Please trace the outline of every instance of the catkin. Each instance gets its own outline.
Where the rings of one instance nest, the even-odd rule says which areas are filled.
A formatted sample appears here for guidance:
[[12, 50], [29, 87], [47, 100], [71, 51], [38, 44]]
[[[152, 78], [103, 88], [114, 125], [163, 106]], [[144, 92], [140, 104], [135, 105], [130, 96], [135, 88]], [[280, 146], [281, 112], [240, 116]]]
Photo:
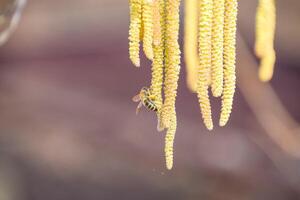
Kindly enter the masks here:
[[189, 88], [192, 92], [196, 92], [197, 88], [197, 68], [199, 64], [198, 59], [198, 49], [197, 44], [198, 44], [197, 40], [198, 32], [198, 0], [186, 0], [185, 3], [185, 22], [184, 31], [185, 29], [184, 38], [184, 53], [186, 65], [187, 79], [187, 84]]
[[211, 38], [212, 32], [213, 2], [212, 0], [200, 0], [199, 5], [200, 10], [199, 21], [199, 62], [198, 73], [197, 92], [203, 120], [204, 120], [204, 123], [208, 130], [213, 130], [213, 124], [211, 114], [211, 107], [208, 93], [209, 81], [211, 62]]
[[165, 5], [163, 0], [155, 0], [154, 4], [156, 4], [154, 12], [156, 12], [158, 16], [155, 16], [159, 19], [158, 23], [154, 23], [155, 25], [155, 29], [159, 29], [160, 34], [156, 36], [159, 37], [159, 43], [153, 43], [154, 59], [153, 57], [152, 68], [151, 89], [153, 94], [156, 98], [155, 103], [158, 108], [157, 115], [158, 121], [158, 125], [157, 127], [158, 131], [162, 131], [164, 128], [164, 124], [163, 126], [161, 118], [162, 96], [163, 75], [164, 69], [164, 39], [163, 35], [165, 28], [165, 24], [164, 9]]
[[268, 52], [268, 54], [264, 56], [261, 60], [260, 66], [259, 69], [259, 77], [261, 81], [268, 81], [272, 78], [274, 69], [275, 62], [276, 58], [275, 51], [273, 50], [270, 51], [272, 52]]
[[153, 50], [152, 46], [153, 40], [153, 0], [142, 0], [143, 4], [142, 5], [142, 14], [143, 32], [144, 30], [143, 37], [143, 49], [145, 54], [148, 59], [152, 60], [153, 58]]
[[266, 34], [265, 33], [265, 27], [267, 24], [268, 23], [265, 15], [265, 7], [264, 0], [259, 0], [256, 12], [256, 22], [255, 26], [256, 33], [255, 31], [256, 36], [255, 40], [255, 44], [254, 48], [256, 56], [260, 58], [264, 55], [265, 49]]
[[212, 56], [211, 77], [211, 87], [213, 96], [218, 97], [222, 95], [223, 87], [223, 38], [224, 16], [224, 6], [225, 0], [213, 0], [213, 14], [212, 35]]
[[231, 113], [236, 82], [235, 68], [236, 50], [236, 32], [237, 10], [238, 5], [237, 0], [225, 0], [225, 8], [224, 31], [224, 89], [222, 97], [222, 106], [219, 124], [221, 126], [225, 126], [228, 121]]
[[135, 66], [139, 67], [140, 65], [140, 60], [139, 53], [140, 49], [139, 45], [141, 30], [141, 20], [142, 4], [141, 0], [130, 0], [130, 18], [129, 37], [129, 55], [130, 59]]
[[166, 166], [168, 170], [171, 170], [173, 166], [173, 150], [175, 135], [177, 127], [177, 121], [175, 111], [174, 112], [170, 121], [170, 126], [167, 131], [165, 138], [165, 152]]
[[158, 108], [159, 112], [161, 110], [162, 100], [162, 91], [163, 77], [163, 73], [164, 61], [163, 63], [164, 55], [164, 49], [162, 44], [158, 45], [154, 45], [154, 58], [152, 64], [152, 70], [151, 89], [152, 93], [155, 97], [155, 103]]
[[162, 15], [164, 15], [164, 1], [161, 2], [161, 0], [154, 0], [153, 5], [153, 45], [160, 45], [162, 36], [162, 29], [161, 25], [162, 21]]
[[275, 0], [260, 0], [257, 8], [256, 21], [256, 31], [255, 52], [258, 58], [262, 58], [259, 71], [259, 77], [261, 81], [268, 81], [272, 78], [274, 66], [276, 58], [274, 48], [274, 39], [275, 31], [276, 17]]
[[165, 42], [165, 78], [164, 87], [165, 99], [162, 112], [162, 120], [164, 125], [168, 128], [170, 124], [170, 120], [175, 113], [175, 104], [177, 92], [178, 83], [180, 68], [180, 50], [178, 42], [179, 26], [179, 12], [180, 0], [166, 0], [166, 19]]

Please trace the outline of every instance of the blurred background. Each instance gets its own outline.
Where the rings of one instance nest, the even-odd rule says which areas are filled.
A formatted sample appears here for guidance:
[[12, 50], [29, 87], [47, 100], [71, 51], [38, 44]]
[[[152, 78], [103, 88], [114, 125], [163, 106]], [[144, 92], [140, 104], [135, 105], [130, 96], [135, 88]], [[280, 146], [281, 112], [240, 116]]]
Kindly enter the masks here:
[[[287, 200], [300, 199], [300, 129], [297, 121], [300, 121], [300, 67], [300, 42], [299, 38], [300, 2], [296, 0], [278, 1], [278, 25], [276, 38], [277, 64], [274, 77], [271, 83], [260, 83], [257, 78], [257, 70], [258, 62], [253, 55], [255, 9], [257, 1], [240, 1], [238, 25], [238, 89], [236, 93], [233, 112], [229, 124], [223, 128], [217, 127], [220, 105], [219, 99], [213, 99], [215, 130], [209, 133], [203, 126], [196, 96], [188, 91], [185, 82], [185, 72], [183, 59], [177, 104], [178, 127], [175, 143], [175, 165], [172, 171], [166, 171], [163, 153], [164, 133], [156, 133], [156, 116], [144, 110], [136, 117], [135, 112], [136, 104], [130, 100], [142, 87], [150, 84], [150, 62], [143, 57], [141, 69], [135, 68], [128, 59], [128, 32], [129, 16], [128, 1], [114, 0], [28, 0], [18, 27], [5, 44], [0, 47], [0, 200], [118, 200], [151, 200], [155, 199], [174, 200], [231, 200], [235, 199], [244, 200]], [[0, 0], [0, 10], [2, 15], [5, 6], [11, 4], [13, 0]]]

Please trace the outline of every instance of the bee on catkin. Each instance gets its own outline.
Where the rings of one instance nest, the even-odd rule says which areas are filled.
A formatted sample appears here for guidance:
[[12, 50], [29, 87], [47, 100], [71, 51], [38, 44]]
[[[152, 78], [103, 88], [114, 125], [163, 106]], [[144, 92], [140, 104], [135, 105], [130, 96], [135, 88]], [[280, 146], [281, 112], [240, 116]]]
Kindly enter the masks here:
[[154, 13], [156, 13], [154, 17], [156, 22], [154, 24], [154, 30], [159, 30], [159, 32], [157, 33], [153, 32], [154, 36], [153, 36], [156, 41], [157, 42], [153, 41], [153, 49], [154, 55], [152, 64], [152, 68], [151, 89], [153, 93], [153, 95], [157, 97], [156, 98], [155, 102], [158, 108], [157, 116], [158, 120], [158, 124], [157, 127], [158, 131], [162, 131], [164, 129], [164, 125], [162, 124], [161, 115], [161, 108], [163, 103], [162, 100], [162, 87], [163, 83], [164, 61], [164, 38], [165, 26], [164, 7], [165, 9], [164, 1], [160, 0], [155, 0], [154, 5], [154, 9], [155, 7]]
[[[232, 110], [236, 84], [236, 33], [238, 5], [238, 0], [186, 0], [185, 11], [184, 47], [188, 86], [191, 91], [197, 93], [198, 100], [204, 124], [208, 130], [213, 130], [213, 125], [209, 87], [214, 97], [221, 97], [222, 104], [219, 122], [219, 126], [225, 126], [229, 120]], [[143, 106], [157, 115], [158, 122], [157, 131], [166, 130], [164, 151], [167, 169], [173, 169], [174, 141], [177, 127], [176, 102], [180, 68], [180, 47], [178, 42], [179, 32], [179, 22], [180, 0], [130, 0], [130, 15], [129, 48], [130, 59], [136, 66], [140, 66], [139, 43], [143, 42], [143, 50], [147, 58], [152, 60], [151, 86], [148, 88], [144, 87], [132, 100], [138, 103], [136, 113]], [[274, 50], [275, 17], [275, 0], [259, 0], [256, 19], [256, 34], [255, 53], [261, 60], [259, 71], [259, 77], [263, 82], [271, 79], [276, 58], [276, 54]]]
[[143, 105], [150, 111], [158, 112], [158, 107], [156, 105], [154, 101], [155, 101], [155, 97], [152, 93], [151, 89], [147, 88], [148, 87], [143, 87], [139, 93], [139, 94], [136, 95], [131, 99], [135, 102], [139, 102], [139, 103], [136, 109], [136, 114], [138, 114], [140, 109]]

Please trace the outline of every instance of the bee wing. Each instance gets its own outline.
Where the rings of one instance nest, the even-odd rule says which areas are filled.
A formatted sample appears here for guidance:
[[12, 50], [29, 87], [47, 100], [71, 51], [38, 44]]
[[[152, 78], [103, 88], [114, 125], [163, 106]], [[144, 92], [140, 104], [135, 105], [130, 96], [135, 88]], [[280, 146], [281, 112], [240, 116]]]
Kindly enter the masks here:
[[139, 111], [143, 104], [141, 103], [143, 102], [140, 102], [137, 107], [136, 110], [136, 116], [139, 112]]
[[133, 102], [139, 102], [140, 100], [140, 95], [135, 95], [132, 99]]

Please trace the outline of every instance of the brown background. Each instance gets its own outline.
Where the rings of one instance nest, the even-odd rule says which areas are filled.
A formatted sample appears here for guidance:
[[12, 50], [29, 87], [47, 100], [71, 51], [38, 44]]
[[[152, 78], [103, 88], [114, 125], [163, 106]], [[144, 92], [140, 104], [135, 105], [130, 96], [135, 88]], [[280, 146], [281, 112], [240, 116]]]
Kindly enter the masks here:
[[[114, 0], [29, 0], [19, 27], [8, 42], [0, 50], [0, 200], [92, 200], [143, 199], [186, 200], [203, 199], [211, 200], [252, 199], [263, 200], [300, 199], [300, 160], [285, 152], [270, 138], [257, 119], [241, 92], [237, 91], [231, 120], [225, 128], [216, 127], [214, 131], [210, 133], [204, 128], [195, 96], [188, 91], [185, 82], [185, 71], [183, 63], [182, 68], [177, 102], [178, 128], [175, 143], [175, 168], [171, 171], [167, 171], [164, 166], [163, 149], [164, 133], [156, 133], [156, 120], [154, 115], [144, 110], [136, 117], [135, 112], [136, 103], [131, 102], [131, 97], [150, 82], [150, 63], [143, 58], [141, 69], [134, 68], [128, 58], [128, 1]], [[300, 2], [296, 0], [278, 1], [278, 28], [276, 38], [276, 46], [278, 58], [274, 79], [270, 83], [286, 109], [295, 120], [300, 120], [299, 90], [300, 78], [300, 43], [299, 36]], [[255, 1], [240, 1], [238, 28], [249, 49], [253, 49], [254, 35]], [[245, 58], [254, 56], [248, 51], [238, 51], [238, 70], [243, 71], [249, 64]], [[214, 119], [216, 126], [219, 113], [220, 101], [213, 99]], [[265, 98], [263, 93], [257, 93], [257, 98]], [[288, 132], [282, 130], [283, 139]], [[249, 74], [249, 80], [257, 79]], [[249, 89], [253, 85], [249, 82]]]

